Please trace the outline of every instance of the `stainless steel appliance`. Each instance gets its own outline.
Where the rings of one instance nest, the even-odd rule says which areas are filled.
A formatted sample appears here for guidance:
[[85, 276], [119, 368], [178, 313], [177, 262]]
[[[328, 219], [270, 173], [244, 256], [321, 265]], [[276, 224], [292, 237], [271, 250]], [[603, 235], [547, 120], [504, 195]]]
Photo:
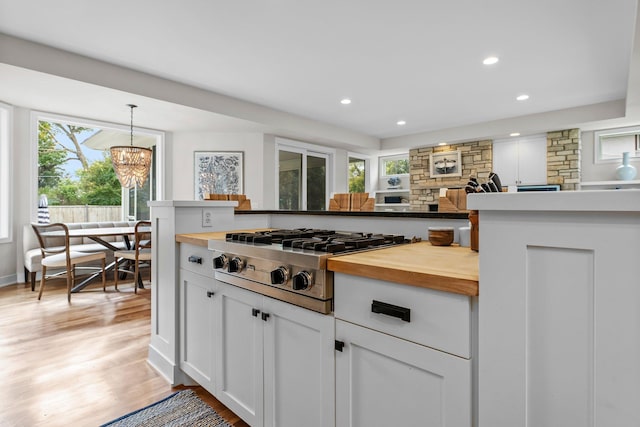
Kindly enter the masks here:
[[244, 288], [325, 314], [332, 312], [333, 286], [333, 274], [326, 269], [327, 259], [334, 256], [376, 249], [405, 243], [404, 236], [354, 232], [338, 232], [331, 230], [305, 229], [274, 230], [251, 233], [239, 232], [228, 232], [225, 240], [210, 240], [208, 247], [214, 251], [213, 266], [217, 280]]

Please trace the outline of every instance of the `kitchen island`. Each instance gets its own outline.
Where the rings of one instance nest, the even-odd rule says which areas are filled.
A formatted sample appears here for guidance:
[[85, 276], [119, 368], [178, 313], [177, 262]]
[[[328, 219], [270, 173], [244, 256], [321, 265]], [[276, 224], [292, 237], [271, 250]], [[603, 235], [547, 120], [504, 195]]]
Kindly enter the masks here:
[[479, 246], [481, 296], [479, 304], [479, 427], [566, 426], [589, 426], [600, 427], [640, 425], [640, 289], [638, 278], [638, 261], [640, 257], [640, 190], [610, 190], [609, 191], [487, 194], [469, 196], [468, 207], [479, 210], [480, 241]]
[[397, 234], [427, 239], [427, 230], [429, 226], [454, 227], [457, 236], [457, 229], [468, 224], [466, 214], [429, 212], [404, 212], [400, 213], [378, 212], [248, 211], [235, 211], [236, 201], [150, 201], [152, 226], [155, 242], [152, 252], [152, 281], [154, 285], [152, 290], [151, 337], [148, 362], [166, 377], [171, 384], [179, 384], [190, 381], [178, 367], [179, 355], [179, 319], [178, 309], [180, 301], [178, 290], [180, 263], [178, 243], [175, 236], [179, 234], [200, 233], [244, 229], [285, 228], [311, 227], [316, 228]]
[[[350, 425], [352, 420], [369, 425], [393, 423], [401, 411], [403, 423], [409, 425], [436, 425], [446, 418], [450, 425], [471, 426], [473, 417], [472, 404], [475, 324], [478, 287], [478, 253], [458, 246], [433, 246], [427, 241], [329, 257], [326, 264], [334, 276], [334, 312], [324, 315], [258, 295], [263, 291], [249, 292], [207, 277], [212, 255], [207, 255], [206, 247], [221, 247], [211, 241], [225, 240], [226, 232], [179, 234], [181, 269], [180, 292], [182, 296], [181, 323], [181, 368], [248, 423], [258, 426], [275, 416], [283, 426], [304, 424], [321, 426]], [[254, 336], [254, 322], [266, 334], [254, 346], [248, 337]], [[250, 316], [252, 310], [269, 314], [266, 323]], [[264, 387], [255, 382], [254, 378], [264, 378]], [[274, 404], [283, 399], [291, 404], [282, 406]], [[229, 337], [238, 335], [248, 338], [237, 341]], [[296, 341], [282, 347], [291, 335]], [[254, 372], [254, 366], [264, 366], [264, 371]], [[258, 266], [258, 262], [247, 260], [247, 265]], [[322, 410], [309, 402], [322, 403]], [[288, 332], [279, 336], [282, 326]], [[241, 253], [239, 248], [236, 243], [234, 253]]]

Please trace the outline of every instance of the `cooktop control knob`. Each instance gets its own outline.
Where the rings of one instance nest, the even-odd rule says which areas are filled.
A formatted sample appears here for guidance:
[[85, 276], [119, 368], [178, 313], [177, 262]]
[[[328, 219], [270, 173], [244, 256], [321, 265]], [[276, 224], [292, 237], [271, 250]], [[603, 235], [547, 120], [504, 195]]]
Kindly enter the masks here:
[[228, 257], [224, 254], [221, 255], [213, 259], [213, 264], [215, 269], [221, 269], [227, 267], [228, 263]]
[[308, 288], [311, 284], [312, 279], [311, 274], [306, 271], [301, 271], [294, 275], [292, 279], [292, 286], [293, 290], [303, 290]]
[[228, 268], [228, 272], [233, 273], [242, 271], [245, 265], [244, 261], [240, 258], [238, 257], [234, 257], [229, 261]]
[[281, 285], [286, 283], [289, 278], [289, 272], [286, 266], [279, 266], [278, 268], [270, 272], [271, 279], [271, 283], [273, 284], [277, 284]]

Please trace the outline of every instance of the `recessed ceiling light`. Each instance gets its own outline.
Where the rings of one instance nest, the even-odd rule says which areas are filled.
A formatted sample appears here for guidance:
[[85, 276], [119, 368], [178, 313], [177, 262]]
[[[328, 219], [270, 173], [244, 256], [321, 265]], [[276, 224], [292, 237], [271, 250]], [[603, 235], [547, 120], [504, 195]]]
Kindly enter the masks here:
[[342, 103], [340, 104], [346, 105], [350, 104], [352, 102], [351, 99], [345, 98], [340, 101]]
[[512, 133], [509, 135], [512, 137], [520, 136], [520, 133], [516, 132]]
[[498, 61], [499, 63], [499, 58], [494, 56], [491, 56], [484, 59], [483, 62], [484, 65], [492, 65], [497, 63]]
[[523, 101], [529, 99], [529, 95], [525, 94], [523, 94], [516, 97], [518, 98], [515, 98], [519, 101]]
[[444, 146], [448, 144], [445, 142], [441, 142], [437, 145], [442, 146]]
[[397, 121], [397, 125], [399, 126], [403, 126], [406, 125], [406, 121], [402, 120], [398, 120], [400, 121]]

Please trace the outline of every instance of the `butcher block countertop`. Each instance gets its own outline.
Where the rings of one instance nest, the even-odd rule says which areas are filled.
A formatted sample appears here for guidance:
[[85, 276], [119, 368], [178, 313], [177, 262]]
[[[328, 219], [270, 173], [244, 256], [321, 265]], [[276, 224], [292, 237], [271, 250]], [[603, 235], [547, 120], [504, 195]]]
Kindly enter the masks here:
[[[433, 246], [428, 242], [422, 242], [416, 243], [328, 258], [328, 269], [332, 271], [408, 285], [428, 288], [471, 296], [478, 296], [478, 253], [471, 251], [468, 247], [450, 246]], [[187, 243], [208, 248], [208, 240], [217, 240], [225, 238], [227, 232], [211, 232], [205, 233], [179, 234], [175, 236], [178, 243]], [[241, 231], [259, 231], [254, 229]]]
[[478, 252], [471, 251], [468, 247], [450, 246], [432, 246], [428, 241], [404, 245], [329, 258], [327, 264], [330, 271], [377, 279], [408, 285], [428, 288], [471, 296], [479, 295], [478, 276]]
[[[216, 232], [204, 232], [188, 234], [176, 234], [176, 242], [181, 243], [187, 243], [199, 246], [208, 247], [208, 240], [224, 240], [228, 231], [220, 231]], [[253, 232], [269, 230], [271, 229], [247, 229], [245, 230], [233, 230], [236, 232]]]

